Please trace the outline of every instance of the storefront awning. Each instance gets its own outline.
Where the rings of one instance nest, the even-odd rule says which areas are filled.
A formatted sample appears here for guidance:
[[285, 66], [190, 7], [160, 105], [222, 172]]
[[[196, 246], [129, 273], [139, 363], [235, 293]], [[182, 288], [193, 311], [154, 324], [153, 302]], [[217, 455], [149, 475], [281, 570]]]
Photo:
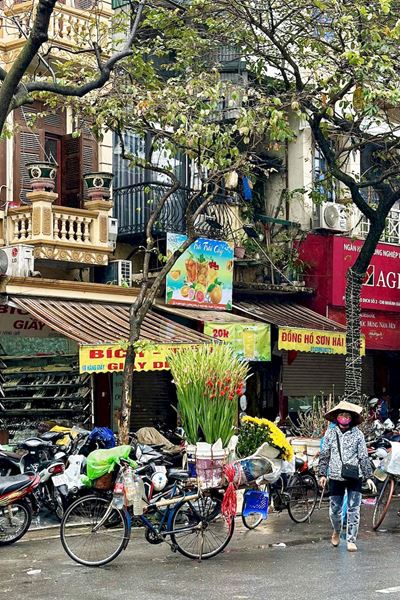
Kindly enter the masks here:
[[285, 327], [302, 328], [326, 331], [337, 331], [346, 332], [345, 326], [321, 315], [310, 309], [296, 303], [284, 302], [264, 302], [260, 301], [252, 302], [247, 302], [243, 301], [234, 303], [233, 308], [242, 314], [248, 317], [256, 318], [272, 324], [278, 327]]
[[[346, 330], [345, 326], [321, 315], [303, 306], [293, 303], [257, 302], [238, 302], [234, 304], [234, 309], [238, 312], [274, 325], [278, 328], [278, 349], [282, 350], [332, 354], [346, 354]], [[362, 335], [361, 348], [361, 354], [365, 355], [365, 337]]]
[[[18, 296], [13, 296], [8, 299], [19, 308], [27, 312], [59, 333], [82, 344], [105, 344], [120, 341], [129, 338], [129, 305], [107, 304], [49, 299]], [[141, 330], [141, 338], [161, 344], [190, 344], [210, 341], [208, 337], [187, 327], [176, 323], [167, 318], [150, 310], [144, 320]]]
[[210, 310], [205, 310], [182, 308], [159, 303], [155, 307], [164, 312], [188, 319], [204, 323], [212, 322], [215, 323], [249, 323], [254, 322], [254, 318], [249, 318], [229, 312], [217, 310], [214, 311]]

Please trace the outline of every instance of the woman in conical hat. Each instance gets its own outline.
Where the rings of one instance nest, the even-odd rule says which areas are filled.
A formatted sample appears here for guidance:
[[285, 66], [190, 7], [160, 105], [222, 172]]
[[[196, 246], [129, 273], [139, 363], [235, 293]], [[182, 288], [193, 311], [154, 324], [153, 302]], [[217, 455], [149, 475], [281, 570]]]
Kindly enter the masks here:
[[357, 426], [361, 422], [363, 409], [358, 405], [346, 401], [342, 401], [325, 414], [325, 418], [335, 424], [335, 427], [328, 429], [320, 455], [319, 467], [320, 485], [325, 488], [327, 481], [327, 475], [329, 470], [330, 516], [333, 529], [331, 543], [335, 548], [339, 545], [342, 526], [342, 512], [345, 494], [347, 493], [347, 525], [346, 538], [348, 551], [353, 552], [357, 550], [356, 541], [359, 525], [360, 515], [362, 479], [366, 478], [368, 487], [372, 492], [376, 493], [376, 486], [370, 478], [372, 473], [364, 436]]

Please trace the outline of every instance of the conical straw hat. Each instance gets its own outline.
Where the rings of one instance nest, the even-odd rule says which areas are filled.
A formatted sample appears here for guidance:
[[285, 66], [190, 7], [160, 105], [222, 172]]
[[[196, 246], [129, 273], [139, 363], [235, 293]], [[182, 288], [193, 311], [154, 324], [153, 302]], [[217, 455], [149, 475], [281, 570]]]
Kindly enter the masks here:
[[362, 420], [362, 416], [363, 408], [360, 406], [346, 401], [342, 401], [332, 409], [325, 414], [325, 418], [329, 421], [334, 422], [336, 419], [338, 414], [342, 412], [347, 412], [351, 414], [353, 418], [353, 422], [358, 425]]

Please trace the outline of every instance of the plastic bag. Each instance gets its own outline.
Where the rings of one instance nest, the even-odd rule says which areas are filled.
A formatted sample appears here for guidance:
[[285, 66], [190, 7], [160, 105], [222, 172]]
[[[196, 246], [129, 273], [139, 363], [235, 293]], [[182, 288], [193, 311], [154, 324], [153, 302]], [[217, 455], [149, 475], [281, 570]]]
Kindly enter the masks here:
[[91, 452], [87, 458], [86, 469], [86, 477], [81, 478], [85, 484], [90, 486], [94, 480], [113, 471], [115, 467], [119, 462], [121, 458], [127, 460], [134, 469], [137, 466], [135, 462], [130, 460], [129, 456], [132, 449], [130, 445], [124, 445], [109, 449], [101, 449]]
[[391, 442], [392, 450], [384, 460], [383, 463], [384, 470], [388, 473], [395, 475], [400, 475], [400, 442]]
[[272, 464], [269, 459], [262, 457], [251, 456], [241, 460], [235, 461], [232, 465], [235, 470], [235, 475], [233, 481], [236, 485], [244, 485], [260, 478], [264, 476], [272, 471]]

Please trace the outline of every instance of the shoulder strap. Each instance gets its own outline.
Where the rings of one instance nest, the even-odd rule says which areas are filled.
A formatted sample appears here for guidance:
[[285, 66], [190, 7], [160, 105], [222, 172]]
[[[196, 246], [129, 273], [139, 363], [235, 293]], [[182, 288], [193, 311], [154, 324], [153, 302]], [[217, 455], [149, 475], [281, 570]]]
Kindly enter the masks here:
[[341, 452], [341, 446], [339, 437], [337, 429], [335, 432], [336, 434], [338, 449], [340, 459], [343, 465], [343, 462]]

